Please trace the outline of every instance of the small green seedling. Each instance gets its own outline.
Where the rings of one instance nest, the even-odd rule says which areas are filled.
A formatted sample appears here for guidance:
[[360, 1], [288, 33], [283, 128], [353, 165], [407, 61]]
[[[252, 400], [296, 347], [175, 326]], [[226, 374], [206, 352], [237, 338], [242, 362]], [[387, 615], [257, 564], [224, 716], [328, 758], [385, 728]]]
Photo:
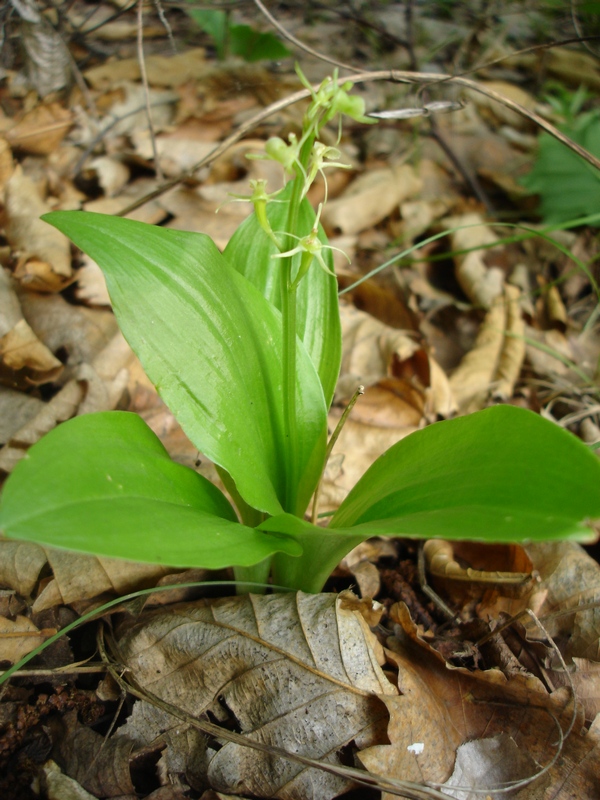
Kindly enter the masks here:
[[7, 536], [89, 553], [182, 567], [234, 568], [239, 580], [262, 581], [270, 574], [277, 585], [318, 592], [333, 568], [350, 549], [372, 535], [516, 542], [563, 538], [593, 540], [589, 520], [600, 516], [600, 462], [575, 436], [530, 411], [502, 404], [459, 419], [436, 423], [401, 440], [374, 463], [323, 528], [304, 517], [323, 475], [328, 452], [327, 420], [341, 361], [340, 319], [331, 248], [305, 195], [314, 177], [339, 161], [339, 151], [318, 141], [323, 125], [341, 114], [366, 123], [363, 103], [333, 76], [314, 91], [299, 137], [268, 140], [265, 157], [281, 162], [290, 179], [283, 189], [268, 196], [264, 182], [254, 182], [248, 198], [255, 211], [238, 229], [222, 254], [207, 235], [172, 230], [87, 212], [55, 212], [45, 217], [102, 266], [120, 327], [156, 387], [196, 447], [216, 464], [236, 509], [218, 488], [189, 468], [173, 463], [158, 439], [137, 415], [121, 411], [80, 416], [59, 426], [31, 448], [6, 483], [0, 507], [0, 526]]

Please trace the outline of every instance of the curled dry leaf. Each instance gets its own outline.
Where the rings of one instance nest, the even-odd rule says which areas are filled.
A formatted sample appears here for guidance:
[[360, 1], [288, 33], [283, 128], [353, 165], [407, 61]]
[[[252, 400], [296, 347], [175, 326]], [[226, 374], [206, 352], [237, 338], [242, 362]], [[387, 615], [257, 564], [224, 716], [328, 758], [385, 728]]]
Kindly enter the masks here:
[[498, 587], [520, 587], [530, 581], [532, 572], [498, 571], [488, 571], [461, 565], [455, 558], [454, 547], [451, 542], [439, 539], [429, 539], [424, 546], [424, 553], [428, 571], [436, 577], [457, 581], [472, 583], [489, 584]]
[[515, 287], [507, 286], [502, 294], [495, 299], [481, 326], [474, 346], [463, 358], [450, 378], [450, 386], [458, 404], [460, 413], [470, 413], [483, 407], [490, 396], [500, 399], [511, 397], [525, 356], [524, 324], [519, 303], [519, 290]]
[[24, 597], [29, 597], [33, 592], [41, 571], [47, 560], [43, 548], [34, 544], [14, 541], [0, 540], [0, 583], [4, 586], [8, 587]]
[[359, 176], [340, 197], [329, 202], [323, 211], [321, 220], [327, 231], [336, 231], [343, 234], [357, 233], [367, 229], [380, 222], [397, 208], [406, 200], [417, 195], [423, 184], [411, 166], [402, 164], [392, 164], [386, 168], [371, 170]]
[[487, 268], [484, 259], [487, 250], [477, 249], [495, 242], [497, 238], [477, 212], [460, 216], [449, 217], [442, 220], [443, 227], [456, 229], [451, 232], [451, 248], [456, 251], [468, 250], [469, 252], [457, 254], [454, 258], [456, 277], [462, 289], [473, 304], [486, 308], [490, 308], [494, 300], [502, 291], [504, 276], [503, 271], [495, 267]]
[[22, 284], [36, 291], [59, 291], [69, 283], [72, 275], [70, 245], [68, 239], [53, 227], [42, 221], [40, 216], [51, 210], [47, 203], [42, 199], [34, 181], [17, 168], [5, 187], [5, 209], [7, 238], [12, 248], [20, 253], [19, 263], [16, 273]]
[[[151, 85], [167, 87], [179, 86], [190, 80], [197, 80], [203, 78], [211, 68], [205, 60], [205, 50], [201, 48], [196, 48], [172, 56], [152, 55], [145, 57], [145, 64], [148, 80]], [[114, 87], [115, 83], [125, 80], [135, 81], [140, 80], [140, 64], [137, 58], [110, 61], [100, 66], [91, 68], [84, 73], [85, 80], [94, 88], [107, 90]]]
[[[386, 741], [387, 711], [379, 698], [397, 693], [380, 668], [372, 645], [375, 640], [361, 614], [341, 596], [296, 594], [248, 596], [175, 606], [168, 612], [151, 612], [135, 622], [119, 639], [120, 655], [138, 685], [198, 719], [208, 714], [226, 725], [231, 723], [248, 738], [333, 764], [340, 764], [340, 751], [350, 746], [358, 749]], [[194, 786], [203, 781], [218, 791], [279, 798], [334, 797], [349, 786], [347, 780], [230, 742], [224, 736], [218, 749], [205, 737], [196, 737], [184, 770]], [[176, 718], [147, 714], [141, 709], [144, 720], [131, 719], [119, 732], [143, 746], [159, 735], [184, 736], [188, 727]], [[180, 758], [184, 744], [168, 758]], [[204, 775], [192, 774], [202, 767]]]

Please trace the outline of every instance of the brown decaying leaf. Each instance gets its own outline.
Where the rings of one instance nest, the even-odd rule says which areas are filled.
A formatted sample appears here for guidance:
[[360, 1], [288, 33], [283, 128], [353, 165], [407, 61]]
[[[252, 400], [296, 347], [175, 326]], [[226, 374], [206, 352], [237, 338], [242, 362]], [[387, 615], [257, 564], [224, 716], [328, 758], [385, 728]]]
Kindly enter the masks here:
[[519, 377], [526, 349], [523, 335], [524, 325], [518, 300], [520, 291], [515, 287], [506, 285], [503, 293], [494, 300], [479, 330], [475, 344], [466, 354], [450, 377], [450, 387], [458, 405], [460, 414], [470, 413], [483, 408], [490, 396], [500, 399], [506, 399], [512, 396], [516, 382]]
[[97, 800], [94, 796], [87, 792], [73, 779], [63, 773], [58, 765], [53, 760], [49, 760], [44, 763], [43, 768], [45, 791], [47, 800]]
[[[33, 180], [25, 175], [21, 169], [16, 169], [5, 187], [5, 209], [7, 237], [12, 248], [20, 252], [22, 262], [33, 261], [40, 265], [35, 272], [41, 272], [41, 278], [35, 282], [33, 276], [27, 277], [27, 271], [23, 273], [22, 282], [38, 291], [59, 291], [70, 281], [72, 274], [70, 244], [67, 238], [56, 229], [38, 218], [42, 215], [51, 210], [47, 203], [42, 199]], [[44, 280], [44, 273], [48, 273], [52, 278]]]
[[[551, 760], [557, 748], [557, 728], [552, 713], [565, 729], [573, 707], [563, 689], [548, 695], [538, 680], [520, 672], [507, 677], [498, 669], [470, 671], [464, 668], [447, 668], [442, 657], [428, 646], [420, 636], [404, 604], [397, 604], [395, 614], [402, 625], [387, 642], [394, 655], [387, 656], [399, 667], [398, 686], [403, 693], [406, 680], [419, 688], [414, 694], [417, 707], [427, 707], [433, 720], [431, 728], [419, 719], [423, 754], [414, 758], [425, 775], [427, 770], [440, 769], [445, 764], [448, 772], [452, 769], [455, 748], [465, 741], [487, 739], [503, 734], [512, 737], [519, 749], [526, 752], [537, 762], [530, 775], [534, 775]], [[583, 736], [574, 731], [564, 743], [561, 758], [551, 767], [550, 773], [517, 795], [524, 800], [549, 800], [563, 795], [556, 794], [557, 787], [573, 792], [564, 797], [596, 797], [600, 786], [600, 754], [595, 736]], [[390, 732], [391, 746], [376, 748], [385, 760], [369, 762], [369, 769], [377, 773], [388, 763], [389, 775], [399, 775], [406, 769], [407, 753], [405, 726], [410, 730], [412, 709], [402, 707], [404, 693], [397, 698], [389, 698], [385, 701], [390, 709]], [[442, 734], [452, 754], [434, 764], [427, 756], [428, 751], [439, 753]], [[513, 772], [505, 775], [505, 780], [523, 777], [520, 767], [515, 767]], [[479, 782], [478, 788], [492, 790], [493, 786], [484, 779]]]
[[38, 105], [26, 112], [16, 124], [6, 132], [6, 139], [15, 150], [20, 150], [37, 155], [49, 155], [57, 149], [73, 123], [74, 115], [72, 111], [64, 108], [57, 102]]
[[[250, 738], [332, 763], [339, 763], [339, 750], [353, 742], [358, 749], [384, 741], [388, 715], [379, 698], [397, 694], [381, 670], [372, 647], [375, 640], [356, 605], [342, 596], [297, 594], [235, 597], [174, 607], [168, 612], [150, 612], [132, 624], [119, 640], [120, 655], [138, 685], [196, 717], [209, 713], [226, 724], [228, 720]], [[216, 790], [279, 798], [332, 797], [347, 787], [347, 781], [228, 742], [217, 751], [196, 736], [193, 769], [203, 768], [209, 784]], [[131, 720], [118, 732], [141, 745], [172, 727], [182, 732], [188, 727], [176, 719], [151, 726], [147, 714], [143, 726]], [[181, 750], [171, 757], [181, 758]]]
[[57, 630], [40, 630], [31, 620], [24, 616], [18, 614], [14, 620], [0, 616], [0, 661], [7, 661], [11, 663], [15, 663], [45, 641], [50, 636], [54, 634]]
[[418, 194], [422, 184], [413, 168], [406, 164], [392, 164], [388, 167], [367, 171], [355, 179], [339, 198], [329, 202], [323, 211], [321, 219], [324, 226], [328, 231], [336, 231], [344, 234], [355, 233], [365, 230], [378, 223], [399, 207], [400, 203]]
[[32, 594], [42, 569], [47, 561], [44, 549], [36, 544], [24, 542], [0, 540], [0, 584], [14, 590], [23, 597], [28, 597]]
[[521, 586], [531, 579], [531, 572], [501, 571], [490, 571], [461, 566], [455, 558], [453, 543], [439, 539], [429, 539], [424, 546], [424, 554], [428, 571], [434, 576], [455, 581], [462, 581], [472, 583], [492, 584], [496, 586]]
[[[154, 55], [146, 56], [145, 65], [149, 84], [157, 86], [172, 87], [178, 86], [190, 80], [198, 80], [203, 78], [214, 68], [205, 61], [205, 50], [200, 47], [172, 56]], [[112, 89], [116, 83], [125, 80], [135, 81], [140, 79], [140, 66], [137, 58], [132, 58], [112, 61], [97, 67], [93, 67], [84, 73], [84, 77], [92, 87], [100, 89]]]
[[502, 291], [504, 279], [504, 272], [497, 267], [488, 268], [483, 260], [487, 250], [477, 250], [480, 246], [496, 242], [497, 238], [477, 212], [463, 215], [445, 218], [441, 223], [448, 229], [455, 228], [450, 237], [452, 250], [471, 250], [468, 252], [454, 256], [456, 277], [462, 289], [473, 304], [489, 309]]
[[0, 268], [0, 378], [4, 383], [28, 388], [33, 385], [49, 382], [57, 378], [63, 368], [62, 364], [36, 335], [23, 317], [12, 279], [8, 272]]

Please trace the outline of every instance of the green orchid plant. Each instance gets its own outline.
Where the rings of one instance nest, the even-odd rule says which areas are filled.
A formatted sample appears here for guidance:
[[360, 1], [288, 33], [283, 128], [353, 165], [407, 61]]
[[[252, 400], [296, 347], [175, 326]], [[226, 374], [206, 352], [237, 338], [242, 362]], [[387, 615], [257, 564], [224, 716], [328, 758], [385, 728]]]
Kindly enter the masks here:
[[5, 484], [0, 507], [0, 526], [6, 536], [88, 553], [180, 567], [233, 568], [239, 581], [273, 581], [278, 585], [317, 593], [342, 557], [364, 539], [376, 535], [510, 542], [564, 538], [594, 540], [589, 520], [600, 516], [600, 464], [594, 453], [570, 433], [527, 410], [502, 404], [465, 417], [433, 424], [394, 445], [372, 465], [324, 527], [304, 517], [320, 483], [329, 452], [327, 420], [341, 361], [340, 318], [331, 247], [305, 194], [316, 176], [339, 162], [340, 151], [319, 141], [324, 125], [345, 115], [366, 124], [364, 102], [333, 76], [313, 90], [301, 133], [286, 140], [276, 137], [267, 141], [264, 157], [281, 163], [289, 180], [282, 189], [268, 195], [264, 181], [254, 181], [247, 199], [254, 207], [221, 254], [209, 237], [87, 212], [54, 212], [44, 217], [102, 266], [119, 325], [158, 391], [196, 447], [216, 464], [233, 505], [221, 490], [193, 470], [172, 461], [159, 440], [136, 414], [117, 411], [80, 416], [60, 425], [29, 450]]

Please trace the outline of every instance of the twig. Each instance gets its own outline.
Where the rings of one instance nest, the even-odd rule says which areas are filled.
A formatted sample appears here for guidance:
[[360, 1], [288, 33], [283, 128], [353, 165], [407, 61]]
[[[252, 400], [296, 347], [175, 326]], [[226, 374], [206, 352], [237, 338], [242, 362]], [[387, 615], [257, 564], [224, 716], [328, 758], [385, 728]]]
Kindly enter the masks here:
[[140, 70], [140, 74], [144, 91], [146, 116], [148, 125], [148, 130], [151, 142], [155, 171], [159, 180], [164, 180], [164, 176], [161, 169], [154, 130], [151, 111], [150, 92], [147, 75], [143, 46], [143, 8], [144, 0], [138, 0], [137, 21], [137, 45], [138, 59]]
[[268, 10], [260, 0], [254, 0], [254, 3], [261, 12], [280, 33], [285, 38], [297, 47], [320, 60], [324, 61], [338, 67], [354, 72], [359, 72], [359, 70], [352, 66], [338, 61], [323, 53], [318, 52], [291, 34]]

